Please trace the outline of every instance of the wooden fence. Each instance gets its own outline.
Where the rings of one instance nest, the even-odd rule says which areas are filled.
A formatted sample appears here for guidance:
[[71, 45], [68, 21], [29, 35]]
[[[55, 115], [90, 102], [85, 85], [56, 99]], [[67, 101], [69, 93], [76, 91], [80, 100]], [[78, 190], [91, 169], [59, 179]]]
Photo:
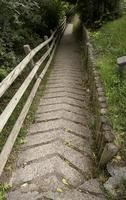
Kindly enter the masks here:
[[115, 136], [114, 136], [112, 128], [108, 119], [107, 118], [107, 104], [104, 91], [102, 82], [99, 74], [97, 70], [95, 61], [93, 53], [93, 48], [90, 42], [90, 38], [87, 31], [85, 27], [83, 26], [84, 49], [86, 69], [87, 79], [90, 87], [91, 99], [93, 105], [96, 118], [95, 130], [94, 133], [95, 141], [97, 149], [97, 158], [99, 167], [104, 167], [108, 162], [112, 160], [114, 156], [118, 153], [119, 149], [115, 143]]
[[[32, 67], [30, 72], [20, 87], [14, 95], [3, 111], [0, 116], [0, 133], [1, 135], [3, 129], [7, 123], [11, 115], [13, 114], [14, 110], [22, 98], [23, 94], [24, 94], [34, 78], [36, 76], [36, 80], [28, 98], [14, 125], [0, 154], [0, 177], [2, 173], [15, 142], [18, 135], [25, 119], [32, 103], [36, 93], [38, 89], [42, 79], [43, 79], [49, 67], [54, 55], [56, 49], [62, 35], [66, 27], [66, 17], [64, 20], [58, 27], [55, 31], [50, 31], [52, 35], [48, 38], [46, 35], [44, 38], [45, 41], [35, 48], [36, 49], [30, 50], [30, 49], [29, 45], [25, 45], [24, 48], [26, 54], [28, 54], [14, 69], [0, 84], [0, 98], [2, 97], [9, 88], [14, 82], [19, 75], [21, 74], [28, 64]], [[44, 49], [44, 48], [48, 49], [46, 51], [39, 60], [34, 64], [33, 58], [40, 50]], [[45, 67], [44, 68], [40, 73], [38, 76], [37, 73], [40, 69], [40, 66], [46, 61]]]

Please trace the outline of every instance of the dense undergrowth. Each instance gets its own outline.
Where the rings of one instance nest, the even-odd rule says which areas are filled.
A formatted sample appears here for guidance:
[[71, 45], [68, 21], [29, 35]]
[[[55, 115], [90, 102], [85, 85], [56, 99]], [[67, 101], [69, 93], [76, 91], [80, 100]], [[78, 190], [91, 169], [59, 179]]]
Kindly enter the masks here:
[[28, 44], [33, 48], [43, 41], [43, 37], [46, 33], [46, 35], [50, 35], [50, 29], [54, 29], [58, 24], [65, 14], [66, 15], [71, 8], [70, 4], [60, 0], [33, 0], [35, 1], [27, 0], [11, 0], [9, 1], [5, 0], [1, 0], [0, 3], [0, 81], [19, 63], [24, 56], [23, 45]]
[[108, 101], [109, 109], [109, 117], [112, 123], [114, 129], [116, 133], [117, 141], [119, 144], [123, 145], [122, 150], [122, 156], [125, 161], [126, 155], [126, 146], [125, 142], [126, 120], [126, 75], [125, 70], [122, 78], [121, 79], [118, 72], [117, 63], [117, 58], [126, 55], [126, 15], [125, 15], [119, 19], [109, 23], [103, 26], [102, 28], [95, 32], [91, 32], [91, 39], [94, 46], [96, 57], [96, 63], [99, 70], [104, 83], [106, 95]]
[[105, 21], [106, 22], [118, 18], [121, 13], [122, 9], [122, 5], [124, 2], [124, 0], [89, 0], [78, 0], [78, 10], [80, 14], [81, 18], [88, 27], [97, 28], [101, 27]]

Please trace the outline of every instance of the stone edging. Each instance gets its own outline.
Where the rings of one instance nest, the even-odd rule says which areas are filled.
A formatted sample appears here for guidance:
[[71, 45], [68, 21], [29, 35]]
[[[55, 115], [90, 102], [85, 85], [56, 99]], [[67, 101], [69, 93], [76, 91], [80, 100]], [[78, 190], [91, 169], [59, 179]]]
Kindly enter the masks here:
[[112, 160], [113, 157], [117, 154], [119, 149], [118, 148], [114, 143], [115, 139], [112, 128], [109, 121], [107, 117], [107, 111], [108, 113], [107, 107], [107, 103], [104, 91], [102, 82], [100, 78], [100, 76], [97, 70], [96, 71], [96, 66], [95, 59], [93, 53], [93, 48], [91, 44], [90, 43], [90, 38], [88, 32], [85, 27], [86, 26], [83, 26], [83, 30], [84, 48], [86, 60], [86, 69], [87, 77], [90, 89], [91, 97], [91, 101], [93, 105], [94, 110], [96, 117], [96, 127], [94, 133], [95, 131], [95, 139], [97, 148], [98, 156], [98, 165], [101, 167], [105, 166], [108, 162]]

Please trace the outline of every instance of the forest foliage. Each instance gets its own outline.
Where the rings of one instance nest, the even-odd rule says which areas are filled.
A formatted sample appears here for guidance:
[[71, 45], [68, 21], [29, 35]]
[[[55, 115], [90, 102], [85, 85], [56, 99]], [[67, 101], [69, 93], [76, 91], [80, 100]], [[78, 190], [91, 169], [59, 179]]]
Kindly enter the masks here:
[[50, 34], [49, 30], [55, 28], [63, 17], [67, 13], [71, 10], [71, 3], [77, 6], [77, 10], [80, 14], [82, 21], [87, 25], [91, 27], [99, 27], [107, 20], [116, 18], [120, 13], [121, 9], [120, 5], [123, 0], [80, 0], [21, 0], [1, 0], [0, 3], [0, 81], [20, 62], [24, 55], [23, 49], [23, 45], [28, 44], [33, 48], [43, 41], [41, 40], [45, 34], [48, 35]]
[[43, 41], [42, 40], [42, 39], [45, 34], [48, 35], [50, 34], [49, 30], [55, 28], [66, 13], [70, 10], [70, 6], [69, 3], [59, 0], [5, 0], [1, 0], [0, 3], [0, 82], [7, 74], [7, 73], [11, 71], [22, 58], [23, 54], [23, 45], [27, 44], [31, 45], [32, 48], [36, 46]]
[[102, 25], [103, 22], [106, 21], [111, 20], [116, 18], [120, 15], [121, 9], [121, 4], [122, 0], [88, 0], [79, 0], [78, 3], [78, 9], [81, 15], [82, 20], [84, 21], [86, 25], [91, 26], [96, 28]]
[[122, 3], [126, 0], [65, 0], [69, 2], [77, 5], [77, 9], [80, 14], [82, 21], [87, 25], [91, 27], [92, 26], [96, 28], [97, 27], [101, 26], [104, 21], [106, 21], [114, 19], [118, 17], [121, 13], [121, 7]]

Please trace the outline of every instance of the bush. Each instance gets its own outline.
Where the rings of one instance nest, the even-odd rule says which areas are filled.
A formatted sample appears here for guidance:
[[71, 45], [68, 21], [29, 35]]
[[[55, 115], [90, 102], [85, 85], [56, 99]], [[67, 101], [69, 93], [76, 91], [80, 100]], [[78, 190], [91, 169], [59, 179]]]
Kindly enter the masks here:
[[1, 0], [0, 3], [0, 66], [4, 67], [8, 71], [9, 71], [19, 63], [19, 62], [22, 58], [23, 54], [23, 45], [26, 44], [30, 44], [32, 48], [33, 48], [39, 44], [42, 40], [43, 36], [46, 34], [50, 34], [50, 29], [54, 29], [66, 13], [69, 8], [69, 4], [64, 2], [60, 0], [33, 0], [35, 1], [27, 0]]
[[88, 0], [82, 1], [84, 0], [79, 0], [78, 3], [78, 10], [80, 13], [82, 21], [87, 25], [94, 28], [94, 27], [97, 28], [101, 26], [103, 21], [106, 21], [114, 19], [120, 14], [120, 2], [123, 0], [104, 0], [98, 1], [100, 0]]
[[1, 68], [0, 71], [0, 81], [2, 81], [7, 75], [7, 71], [6, 70]]

